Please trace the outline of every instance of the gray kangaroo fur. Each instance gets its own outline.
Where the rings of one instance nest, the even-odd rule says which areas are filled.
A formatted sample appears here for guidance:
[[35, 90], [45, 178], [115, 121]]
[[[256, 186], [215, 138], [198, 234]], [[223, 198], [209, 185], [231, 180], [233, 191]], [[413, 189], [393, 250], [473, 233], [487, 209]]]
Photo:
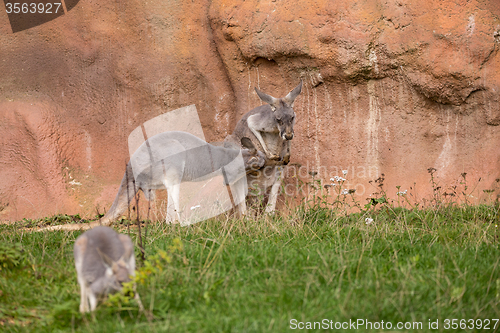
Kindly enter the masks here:
[[[266, 94], [255, 88], [255, 90], [261, 100], [266, 103], [246, 113], [237, 124], [233, 133], [224, 139], [226, 142], [237, 143], [242, 137], [246, 137], [250, 138], [258, 150], [264, 151], [266, 155], [266, 161], [264, 167], [257, 172], [247, 175], [248, 189], [254, 189], [249, 191], [249, 196], [269, 195], [265, 212], [274, 212], [278, 193], [280, 187], [283, 170], [283, 166], [288, 164], [290, 160], [291, 141], [294, 136], [295, 112], [293, 109], [294, 102], [297, 96], [301, 93], [302, 86], [302, 82], [283, 98], [276, 98]], [[268, 193], [269, 187], [271, 187], [270, 193]]]
[[95, 310], [99, 298], [103, 297], [107, 294], [116, 292], [122, 290], [122, 283], [130, 281], [129, 276], [134, 276], [135, 272], [135, 261], [133, 244], [131, 240], [127, 235], [119, 234], [109, 227], [98, 226], [80, 235], [75, 242], [74, 249], [75, 266], [77, 273], [77, 278], [80, 286], [81, 292], [80, 312], [84, 313]]

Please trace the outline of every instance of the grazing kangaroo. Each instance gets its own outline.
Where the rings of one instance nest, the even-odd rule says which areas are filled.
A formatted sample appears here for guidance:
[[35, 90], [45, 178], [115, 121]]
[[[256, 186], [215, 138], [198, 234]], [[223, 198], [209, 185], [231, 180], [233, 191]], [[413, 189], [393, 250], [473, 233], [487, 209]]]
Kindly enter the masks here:
[[269, 187], [271, 187], [266, 208], [266, 212], [270, 212], [274, 211], [283, 171], [283, 166], [289, 163], [290, 158], [291, 140], [294, 135], [293, 129], [295, 122], [295, 113], [293, 109], [293, 105], [296, 98], [300, 93], [302, 88], [302, 80], [288, 95], [283, 98], [276, 98], [259, 91], [256, 87], [255, 89], [259, 97], [265, 104], [254, 109], [246, 113], [237, 124], [233, 133], [224, 140], [227, 142], [236, 143], [243, 137], [249, 137], [256, 146], [259, 151], [261, 146], [266, 155], [266, 161], [265, 166], [256, 173], [249, 174], [247, 177], [248, 187], [258, 191], [254, 192], [250, 191], [248, 196], [263, 194], [267, 194]]
[[135, 261], [133, 244], [129, 236], [119, 234], [109, 227], [98, 226], [80, 235], [75, 242], [74, 249], [74, 255], [78, 281], [80, 285], [81, 293], [80, 312], [84, 313], [95, 310], [99, 298], [107, 294], [116, 292], [122, 290], [122, 283], [130, 281], [129, 276], [134, 276], [135, 266]]
[[[101, 225], [109, 225], [125, 212], [138, 190], [142, 190], [148, 200], [154, 199], [154, 189], [166, 188], [168, 192], [167, 215], [167, 222], [180, 220], [179, 211], [179, 192], [181, 182], [202, 180], [210, 178], [214, 171], [222, 169], [225, 174], [226, 184], [235, 184], [237, 190], [232, 194], [240, 199], [239, 212], [244, 215], [246, 211], [245, 198], [247, 192], [246, 181], [240, 181], [251, 170], [262, 168], [265, 162], [265, 155], [260, 151], [256, 150], [250, 139], [242, 137], [240, 141], [241, 149], [236, 149], [211, 145], [189, 133], [172, 131], [161, 133], [152, 137], [142, 144], [133, 155], [128, 165], [116, 198], [110, 209], [100, 221]], [[243, 156], [243, 164], [238, 163], [238, 156]]]

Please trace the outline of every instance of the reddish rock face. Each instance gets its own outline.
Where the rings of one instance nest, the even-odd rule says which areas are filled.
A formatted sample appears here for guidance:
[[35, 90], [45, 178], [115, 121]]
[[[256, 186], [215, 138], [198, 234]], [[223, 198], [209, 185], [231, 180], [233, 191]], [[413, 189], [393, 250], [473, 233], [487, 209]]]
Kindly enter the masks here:
[[348, 187], [356, 189], [361, 202], [376, 189], [368, 182], [385, 174], [385, 187], [390, 197], [395, 197], [396, 185], [421, 199], [433, 195], [428, 168], [436, 168], [435, 178], [444, 191], [453, 186], [464, 189], [461, 173], [466, 173], [468, 200], [475, 202], [495, 198], [499, 191], [500, 165], [500, 107], [498, 95], [500, 87], [500, 4], [497, 0], [469, 1], [448, 0], [419, 2], [403, 0], [327, 1], [246, 1], [226, 0], [200, 1], [129, 1], [125, 4], [81, 0], [70, 12], [43, 25], [13, 34], [6, 17], [0, 21], [0, 174], [0, 219], [34, 218], [57, 213], [79, 213], [90, 215], [108, 208], [116, 192], [128, 159], [127, 137], [132, 130], [149, 119], [168, 111], [195, 103], [208, 141], [222, 140], [245, 112], [261, 104], [253, 89], [257, 87], [270, 95], [281, 98], [303, 78], [305, 86], [294, 107], [298, 117], [292, 147], [292, 162], [302, 164], [301, 170], [289, 168], [288, 173], [297, 172], [306, 179], [312, 170], [325, 182], [347, 169]]

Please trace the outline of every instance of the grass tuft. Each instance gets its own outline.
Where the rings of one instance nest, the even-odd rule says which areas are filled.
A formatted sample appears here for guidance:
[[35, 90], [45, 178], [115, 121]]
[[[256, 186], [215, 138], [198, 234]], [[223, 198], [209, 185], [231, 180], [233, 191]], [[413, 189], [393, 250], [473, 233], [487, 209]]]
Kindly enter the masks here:
[[[135, 301], [125, 302], [117, 296], [100, 305], [94, 315], [81, 315], [78, 311], [79, 293], [72, 253], [73, 244], [80, 232], [31, 233], [19, 228], [16, 224], [0, 226], [0, 244], [17, 244], [10, 247], [0, 246], [0, 254], [17, 263], [4, 266], [0, 272], [0, 325], [3, 331], [37, 331], [126, 332], [143, 331], [208, 332], [221, 331], [276, 332], [290, 330], [292, 318], [304, 323], [326, 319], [341, 322], [362, 318], [374, 322], [423, 322], [425, 332], [429, 321], [441, 320], [440, 331], [444, 331], [444, 319], [449, 318], [482, 320], [500, 318], [500, 281], [498, 240], [499, 208], [494, 206], [446, 206], [426, 209], [395, 207], [387, 205], [379, 209], [347, 214], [324, 208], [298, 209], [285, 217], [277, 214], [256, 219], [214, 219], [183, 228], [177, 225], [151, 224], [146, 241], [146, 262], [138, 262], [138, 290], [146, 311], [141, 313]], [[132, 239], [137, 240], [137, 229], [130, 227]], [[367, 224], [366, 218], [374, 220]]]
[[[308, 185], [313, 191], [299, 206], [286, 212], [252, 218], [233, 219], [223, 216], [186, 227], [147, 222], [142, 230], [142, 243], [145, 249], [145, 260], [140, 259], [138, 228], [126, 220], [115, 226], [118, 231], [129, 234], [136, 243], [137, 272], [135, 282], [144, 307], [142, 312], [134, 298], [132, 284], [126, 285], [123, 292], [110, 296], [91, 315], [78, 313], [79, 292], [73, 258], [73, 244], [81, 232], [29, 232], [29, 227], [88, 222], [77, 216], [58, 215], [51, 218], [28, 220], [0, 226], [0, 330], [7, 332], [161, 332], [283, 332], [303, 325], [311, 331], [321, 330], [325, 324], [352, 322], [391, 323], [394, 331], [398, 322], [414, 325], [397, 331], [445, 332], [459, 329], [470, 332], [483, 330], [489, 320], [488, 332], [500, 331], [500, 269], [499, 240], [500, 208], [499, 204], [471, 206], [467, 198], [471, 191], [463, 173], [461, 186], [443, 190], [434, 177], [435, 169], [429, 169], [434, 195], [427, 203], [412, 202], [413, 194], [397, 188], [397, 202], [389, 199], [383, 187], [384, 175], [373, 182], [377, 191], [364, 205], [357, 201], [353, 191], [342, 187], [346, 181], [343, 177], [332, 178], [332, 184], [324, 187], [314, 176]], [[463, 320], [467, 325], [453, 328], [451, 319]], [[322, 187], [330, 192], [320, 196]], [[371, 330], [363, 325], [358, 331]], [[330, 326], [331, 331], [343, 331]], [[462, 196], [461, 202], [452, 201]]]

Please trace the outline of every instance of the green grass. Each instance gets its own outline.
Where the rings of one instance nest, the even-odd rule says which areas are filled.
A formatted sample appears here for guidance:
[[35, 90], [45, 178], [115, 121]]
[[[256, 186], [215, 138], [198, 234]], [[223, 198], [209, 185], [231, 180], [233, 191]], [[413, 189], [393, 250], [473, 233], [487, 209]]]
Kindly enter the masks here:
[[[291, 320], [298, 322], [320, 322], [325, 319], [335, 322], [347, 322], [362, 319], [372, 322], [422, 322], [422, 330], [404, 329], [396, 331], [430, 331], [429, 322], [439, 320], [439, 329], [432, 332], [458, 331], [444, 328], [444, 319], [500, 319], [500, 293], [499, 208], [494, 206], [445, 207], [438, 209], [407, 209], [384, 206], [375, 212], [361, 214], [337, 215], [326, 209], [298, 210], [291, 215], [242, 220], [221, 219], [202, 222], [189, 227], [169, 226], [159, 223], [149, 226], [146, 248], [147, 259], [162, 249], [168, 252], [176, 237], [182, 241], [183, 250], [171, 253], [171, 263], [163, 262], [163, 271], [151, 274], [144, 284], [139, 285], [139, 292], [148, 313], [140, 313], [135, 302], [122, 306], [101, 304], [93, 315], [79, 315], [79, 293], [72, 251], [74, 241], [80, 232], [33, 233], [21, 230], [20, 225], [0, 226], [0, 244], [12, 244], [12, 252], [0, 247], [0, 258], [13, 257], [0, 262], [0, 332], [55, 332], [278, 332], [291, 331]], [[370, 226], [365, 223], [367, 216], [375, 220]], [[500, 331], [500, 323], [487, 332]], [[137, 238], [135, 229], [131, 229], [133, 240]], [[472, 332], [480, 329], [458, 330]]]

